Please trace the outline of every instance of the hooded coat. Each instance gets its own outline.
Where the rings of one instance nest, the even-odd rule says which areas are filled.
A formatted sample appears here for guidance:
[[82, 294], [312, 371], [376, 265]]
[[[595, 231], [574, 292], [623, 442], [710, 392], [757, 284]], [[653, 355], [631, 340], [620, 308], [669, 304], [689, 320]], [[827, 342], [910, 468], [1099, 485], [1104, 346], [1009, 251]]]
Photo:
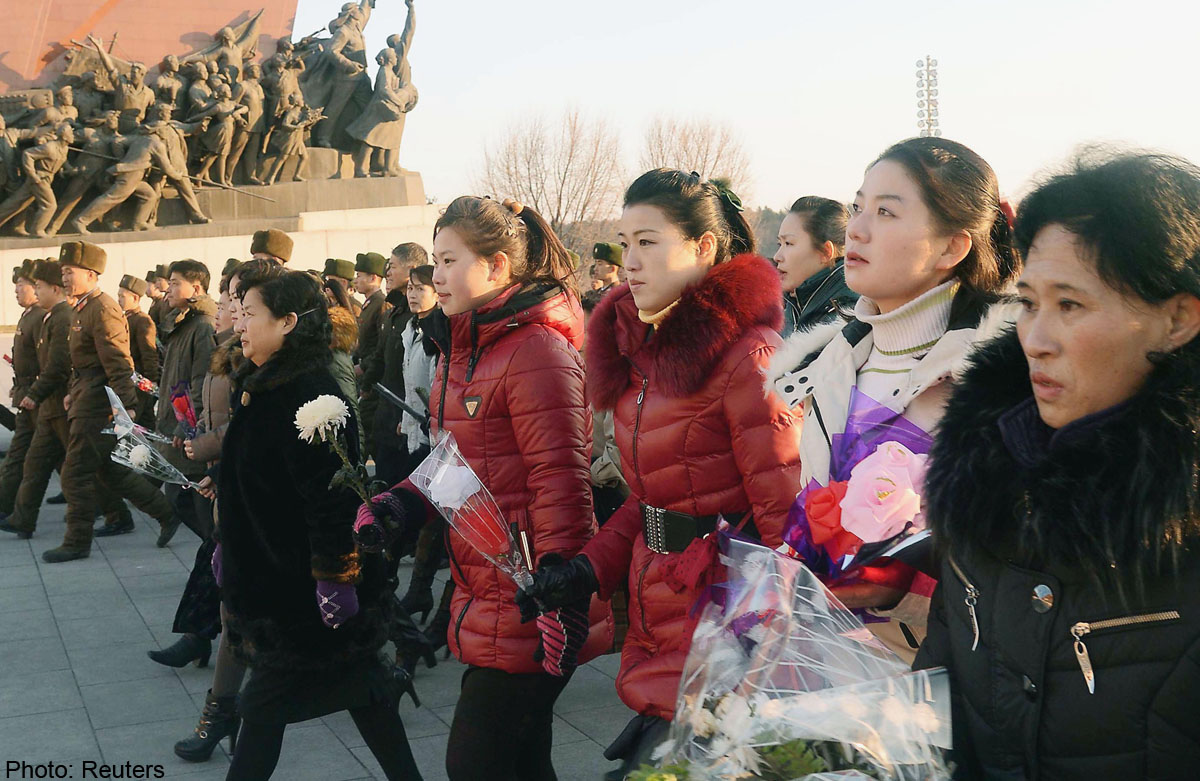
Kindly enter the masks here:
[[587, 351], [590, 399], [598, 410], [613, 410], [622, 470], [632, 494], [585, 550], [605, 598], [627, 580], [629, 589], [629, 623], [617, 685], [622, 701], [640, 714], [671, 719], [694, 623], [690, 613], [701, 593], [700, 585], [681, 583], [673, 573], [687, 553], [655, 554], [645, 545], [639, 503], [692, 515], [751, 516], [764, 545], [779, 546], [788, 511], [800, 488], [799, 440], [800, 424], [780, 400], [764, 393], [761, 373], [780, 342], [781, 294], [778, 271], [764, 258], [744, 254], [713, 268], [698, 285], [688, 289], [655, 331], [641, 321], [628, 285], [619, 286], [604, 297], [590, 319]]
[[[930, 456], [925, 488], [928, 521], [945, 555], [930, 615], [928, 636], [917, 657], [915, 668], [948, 667], [952, 678], [955, 758], [960, 779], [1195, 779], [1200, 759], [1200, 722], [1195, 715], [1200, 693], [1200, 560], [1197, 555], [1200, 497], [1200, 399], [1194, 382], [1200, 371], [1196, 345], [1188, 345], [1155, 368], [1143, 389], [1127, 403], [1053, 430], [1041, 422], [1032, 394], [1028, 364], [1015, 334], [1009, 331], [976, 353], [949, 403]], [[1094, 694], [1089, 691], [1080, 650], [1093, 671]], [[968, 589], [977, 590], [973, 606], [968, 605]]]
[[[482, 308], [449, 317], [450, 343], [438, 345], [444, 350], [431, 396], [434, 439], [440, 430], [453, 433], [462, 454], [494, 496], [506, 521], [527, 535], [532, 555], [531, 570], [549, 553], [570, 559], [596, 532], [589, 481], [591, 418], [585, 398], [583, 362], [577, 350], [583, 339], [583, 311], [577, 298], [554, 284], [513, 285]], [[535, 622], [521, 624], [514, 582], [484, 558], [461, 536], [447, 525], [448, 550], [455, 584], [448, 638], [450, 648], [463, 663], [517, 673], [542, 673], [542, 664], [534, 658], [541, 638]], [[581, 665], [610, 648], [614, 629], [608, 604], [592, 600], [589, 637], [578, 657]]]

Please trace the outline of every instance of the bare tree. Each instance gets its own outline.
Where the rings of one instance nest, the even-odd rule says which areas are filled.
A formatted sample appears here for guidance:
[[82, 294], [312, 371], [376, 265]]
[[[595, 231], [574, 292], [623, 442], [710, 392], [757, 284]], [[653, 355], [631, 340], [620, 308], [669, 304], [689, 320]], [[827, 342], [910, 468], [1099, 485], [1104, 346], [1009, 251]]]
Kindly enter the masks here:
[[499, 197], [511, 197], [534, 208], [547, 220], [568, 246], [583, 247], [588, 237], [573, 233], [592, 233], [595, 225], [611, 217], [615, 212], [622, 181], [619, 138], [614, 130], [603, 120], [589, 120], [574, 109], [563, 115], [555, 127], [539, 117], [513, 127], [497, 146], [485, 150], [483, 172], [478, 181], [481, 190]]
[[749, 161], [741, 142], [729, 127], [701, 119], [688, 120], [658, 117], [653, 120], [646, 133], [640, 160], [643, 169], [665, 167], [697, 172], [704, 179], [718, 177], [727, 180], [730, 186], [744, 198], [747, 194], [742, 191], [750, 185]]

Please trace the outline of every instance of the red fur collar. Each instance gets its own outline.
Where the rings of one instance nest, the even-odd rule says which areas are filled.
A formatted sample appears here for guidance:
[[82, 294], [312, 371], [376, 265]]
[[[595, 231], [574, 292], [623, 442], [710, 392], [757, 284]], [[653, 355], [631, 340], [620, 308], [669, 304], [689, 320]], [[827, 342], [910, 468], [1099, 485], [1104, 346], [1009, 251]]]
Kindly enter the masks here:
[[743, 254], [713, 268], [698, 285], [686, 290], [680, 300], [648, 341], [649, 327], [639, 320], [637, 308], [627, 284], [611, 290], [595, 309], [589, 322], [586, 349], [589, 399], [597, 409], [612, 409], [630, 381], [631, 361], [652, 376], [658, 389], [670, 396], [683, 397], [699, 391], [725, 351], [752, 326], [765, 326], [777, 331], [782, 325], [782, 297], [779, 274], [771, 263], [757, 255]]

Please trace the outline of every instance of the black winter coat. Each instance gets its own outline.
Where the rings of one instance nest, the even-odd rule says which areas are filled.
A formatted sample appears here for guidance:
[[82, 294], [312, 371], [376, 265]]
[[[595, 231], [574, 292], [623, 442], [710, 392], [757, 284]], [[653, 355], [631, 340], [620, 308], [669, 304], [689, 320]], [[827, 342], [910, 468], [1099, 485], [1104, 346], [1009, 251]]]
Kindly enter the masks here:
[[[364, 361], [364, 373], [362, 379], [362, 388], [374, 390], [374, 383], [380, 383], [403, 399], [405, 394], [403, 375], [404, 351], [402, 336], [405, 327], [411, 315], [404, 291], [395, 291], [387, 295], [388, 309], [380, 315], [378, 325], [379, 331], [373, 360]], [[366, 421], [364, 425], [374, 425], [376, 447], [385, 447], [407, 452], [407, 447], [396, 431], [401, 419], [401, 411], [384, 399], [380, 397], [374, 421]]]
[[794, 333], [810, 330], [816, 326], [837, 318], [843, 310], [852, 309], [859, 296], [846, 285], [843, 261], [839, 259], [834, 266], [821, 270], [807, 279], [795, 290], [784, 294], [784, 324], [780, 332], [784, 339]]
[[1040, 421], [1032, 395], [1027, 364], [1015, 334], [1008, 332], [977, 353], [942, 418], [926, 478], [926, 516], [945, 555], [926, 638], [914, 667], [948, 666], [953, 680], [956, 777], [975, 779], [1195, 779], [1200, 773], [1200, 559], [1197, 554], [1200, 457], [1200, 357], [1177, 354], [1155, 369], [1143, 390], [1127, 403], [1053, 431]]
[[[334, 669], [372, 658], [387, 639], [389, 601], [383, 598], [389, 571], [380, 555], [357, 553], [351, 531], [360, 498], [349, 488], [330, 490], [330, 480], [342, 464], [329, 445], [319, 442], [310, 444], [300, 440], [293, 420], [299, 407], [323, 394], [344, 398], [328, 369], [327, 347], [324, 357], [277, 355], [257, 369], [247, 360], [235, 379], [233, 413], [222, 444], [218, 489], [223, 586], [222, 596], [230, 613], [230, 626], [242, 639], [242, 655], [258, 667], [292, 671]], [[356, 583], [360, 612], [335, 631], [326, 627], [319, 616], [316, 592], [316, 580]], [[344, 434], [352, 459], [359, 457], [357, 428], [352, 415]]]

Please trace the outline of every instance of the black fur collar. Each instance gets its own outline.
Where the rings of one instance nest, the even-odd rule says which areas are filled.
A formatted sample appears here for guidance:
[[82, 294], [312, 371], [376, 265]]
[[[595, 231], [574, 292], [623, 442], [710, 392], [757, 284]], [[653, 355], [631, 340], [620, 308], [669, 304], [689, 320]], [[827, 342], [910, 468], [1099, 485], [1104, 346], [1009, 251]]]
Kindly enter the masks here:
[[1123, 406], [1120, 414], [1097, 416], [1086, 425], [1059, 431], [1036, 461], [1015, 458], [1002, 436], [999, 419], [1032, 397], [1028, 366], [1012, 329], [980, 349], [971, 360], [941, 422], [931, 456], [926, 485], [926, 513], [940, 547], [958, 558], [985, 551], [1026, 565], [1074, 568], [1126, 595], [1129, 588], [1139, 592], [1148, 579], [1177, 570], [1185, 554], [1196, 550], [1200, 530], [1200, 345], [1192, 344], [1166, 358], [1154, 371], [1143, 390]]
[[234, 376], [240, 390], [251, 393], [260, 393], [276, 389], [318, 369], [327, 368], [332, 358], [330, 348], [326, 345], [301, 348], [283, 348], [260, 367], [249, 360], [244, 360]]

